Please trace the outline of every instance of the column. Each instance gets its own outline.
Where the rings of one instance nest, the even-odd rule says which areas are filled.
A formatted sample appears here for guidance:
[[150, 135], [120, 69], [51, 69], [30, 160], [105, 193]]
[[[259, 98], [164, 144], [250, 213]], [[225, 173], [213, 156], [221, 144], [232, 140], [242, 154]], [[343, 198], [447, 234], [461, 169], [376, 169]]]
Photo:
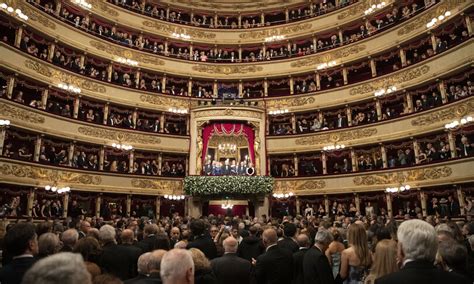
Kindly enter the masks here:
[[317, 40], [316, 36], [314, 36], [312, 37], [313, 45], [313, 52], [316, 53], [317, 51]]
[[291, 121], [293, 134], [296, 134], [297, 133], [296, 124], [296, 117], [295, 113], [292, 113], [291, 116]]
[[217, 27], [218, 23], [218, 17], [216, 12], [214, 15], [214, 26]]
[[349, 105], [347, 105], [346, 108], [346, 114], [348, 125], [348, 126], [352, 126], [352, 113], [351, 109]]
[[133, 129], [137, 129], [136, 128], [138, 117], [138, 110], [139, 109], [135, 108], [132, 114], [133, 128]]
[[165, 115], [163, 112], [160, 117], [160, 128], [159, 133], [164, 133], [165, 121]]
[[140, 69], [138, 69], [135, 74], [135, 88], [139, 89], [137, 88], [139, 88], [141, 75]]
[[104, 106], [103, 115], [103, 124], [106, 125], [107, 125], [108, 115], [109, 117], [109, 112], [110, 106], [108, 101]]
[[419, 151], [420, 153], [419, 145], [417, 141], [418, 140], [413, 140], [413, 144], [414, 150], [415, 160], [416, 164], [419, 164]]
[[342, 45], [344, 41], [342, 29], [341, 31], [340, 27], [336, 28], [338, 29], [338, 33], [340, 44], [341, 45]]
[[[285, 8], [285, 21], [288, 23], [290, 19], [289, 18], [289, 9], [287, 8]], [[298, 213], [298, 210], [297, 211]]]
[[473, 33], [473, 29], [471, 21], [469, 14], [468, 14], [464, 16], [465, 22], [468, 32], [469, 36], [472, 36], [474, 32]]
[[266, 54], [266, 46], [264, 42], [262, 45], [263, 56], [263, 60], [265, 60]]
[[356, 208], [358, 212], [361, 212], [360, 203], [360, 199], [358, 194], [356, 193], [354, 193], [354, 201]]
[[74, 100], [73, 107], [73, 118], [76, 119], [78, 118], [80, 103], [80, 96], [76, 96]]
[[75, 147], [75, 141], [72, 141], [69, 146], [68, 149], [68, 165], [71, 166], [72, 166], [72, 160], [74, 155]]
[[466, 215], [467, 212], [465, 212], [465, 200], [464, 195], [461, 189], [462, 188], [457, 188], [456, 191], [460, 208], [460, 214], [462, 215]]
[[427, 204], [426, 195], [424, 191], [420, 190], [419, 189], [420, 200], [421, 202], [422, 216], [425, 217], [427, 216]]
[[327, 216], [329, 216], [329, 206], [330, 208], [329, 200], [327, 195], [324, 195], [324, 204], [326, 215]]
[[99, 195], [95, 200], [95, 214], [96, 218], [99, 218], [100, 216], [101, 208], [101, 204], [102, 196], [100, 193]]
[[323, 174], [326, 175], [327, 173], [327, 157], [326, 152], [323, 151], [322, 154], [322, 160]]
[[185, 161], [185, 174], [186, 176], [189, 175], [189, 158], [190, 157], [186, 156]]
[[45, 110], [46, 109], [49, 93], [49, 88], [45, 88], [47, 89], [43, 89], [41, 97], [42, 104], [42, 108]]
[[290, 95], [293, 95], [294, 93], [294, 79], [291, 75], [289, 78], [290, 88]]
[[441, 80], [438, 84], [438, 88], [441, 96], [442, 98], [442, 103], [444, 104], [448, 103], [448, 98], [446, 90], [446, 86], [444, 80]]
[[166, 56], [168, 55], [168, 40], [166, 39], [164, 43], [164, 51], [163, 51]]
[[268, 95], [268, 82], [266, 77], [264, 80], [263, 86], [264, 88], [264, 97], [267, 97]]
[[238, 17], [238, 21], [237, 25], [238, 23], [238, 28], [241, 28], [242, 26], [242, 16], [239, 11]]
[[299, 172], [298, 168], [299, 160], [297, 155], [296, 154], [295, 152], [294, 154], [294, 156], [293, 161], [294, 159], [295, 174], [296, 178], [299, 174], [297, 173]]
[[270, 123], [269, 114], [266, 114], [265, 132], [267, 136], [270, 135]]
[[133, 173], [134, 157], [134, 150], [132, 149], [129, 153], [129, 173]]
[[192, 96], [192, 90], [193, 82], [191, 77], [188, 81], [188, 96]]
[[344, 85], [347, 85], [348, 83], [348, 72], [347, 67], [343, 67], [342, 72], [343, 77], [343, 81]]
[[127, 195], [126, 202], [126, 216], [131, 216], [131, 195]]
[[107, 67], [107, 81], [110, 82], [111, 82], [112, 78], [113, 69], [113, 65], [111, 64], [110, 63]]
[[405, 94], [406, 100], [406, 101], [409, 113], [412, 113], [414, 111], [413, 100], [411, 95], [412, 94], [408, 92]]
[[242, 62], [242, 48], [239, 44], [238, 53], [239, 62]]
[[301, 215], [301, 210], [300, 206], [301, 208], [300, 199], [299, 200], [298, 196], [295, 197], [295, 201], [296, 205], [295, 203], [296, 209], [296, 215]]
[[57, 16], [60, 15], [60, 10], [61, 12], [62, 5], [61, 1], [57, 0], [59, 1], [55, 1], [56, 8], [55, 13]]
[[317, 90], [321, 90], [321, 86], [320, 75], [317, 71], [315, 74], [315, 78], [317, 89]]
[[[32, 211], [35, 198], [35, 189], [31, 188], [27, 195], [27, 210], [26, 215], [32, 217]], [[38, 211], [37, 213], [39, 213]]]
[[23, 27], [21, 26], [16, 30], [15, 37], [14, 46], [18, 48], [20, 48], [21, 40], [22, 42], [23, 32]]
[[383, 164], [383, 168], [385, 169], [388, 168], [388, 162], [386, 149], [384, 145], [382, 143], [381, 148], [381, 156]]
[[436, 39], [435, 35], [431, 33], [430, 39], [431, 39], [432, 48], [435, 54], [437, 54], [438, 53], [436, 49]]
[[13, 90], [15, 86], [15, 82], [16, 78], [13, 76], [9, 76], [7, 82], [7, 86], [6, 95], [8, 99], [12, 99]]
[[105, 147], [103, 146], [102, 146], [99, 153], [99, 170], [102, 171], [104, 170], [105, 151]]
[[189, 60], [193, 60], [193, 45], [194, 44], [190, 43], [189, 48], [189, 56], [190, 54], [189, 59]]
[[4, 155], [3, 154], [3, 150], [6, 136], [6, 127], [4, 126], [2, 127], [0, 127], [0, 156]]
[[369, 58], [370, 60], [370, 65], [371, 69], [372, 77], [376, 77], [377, 75], [376, 64], [374, 59], [373, 58]]
[[163, 160], [161, 151], [158, 156], [158, 176], [161, 176], [162, 166]]
[[455, 136], [454, 136], [452, 131], [448, 131], [447, 136], [448, 134], [448, 139], [452, 158], [456, 158], [457, 156], [457, 152], [456, 145]]
[[35, 162], [39, 162], [40, 150], [41, 150], [42, 140], [42, 136], [40, 135], [38, 135], [36, 140], [35, 141], [34, 153], [33, 157], [33, 161]]
[[406, 67], [407, 66], [406, 53], [404, 49], [402, 48], [400, 48], [399, 51], [399, 56], [401, 60], [401, 65], [402, 67]]
[[218, 96], [218, 87], [217, 80], [214, 80], [213, 87], [213, 95], [216, 99]]
[[155, 205], [156, 215], [156, 219], [159, 220], [160, 216], [160, 214], [161, 200], [160, 196], [156, 196]]
[[356, 172], [358, 170], [357, 167], [357, 157], [354, 149], [351, 149], [350, 151], [352, 167], [352, 172]]
[[382, 108], [380, 100], [376, 99], [375, 100], [376, 104], [376, 108], [377, 116], [378, 121], [381, 121], [382, 119]]
[[263, 12], [261, 14], [261, 22], [262, 26], [265, 26], [265, 16]]
[[80, 66], [81, 68], [85, 68], [85, 54], [81, 54], [80, 57]]
[[388, 217], [391, 218], [393, 217], [392, 204], [392, 200], [391, 195], [390, 193], [386, 193], [386, 199], [387, 209]]
[[162, 79], [161, 93], [165, 93], [167, 80], [166, 78], [166, 74], [165, 73]]
[[168, 6], [166, 9], [166, 20], [169, 20], [170, 10], [170, 9]]
[[242, 80], [239, 80], [238, 87], [238, 97], [242, 97], [243, 93], [243, 85]]
[[56, 40], [54, 40], [56, 41], [50, 44], [48, 50], [48, 54], [47, 61], [51, 62], [55, 52], [55, 43], [56, 42], [58, 41]]
[[188, 114], [186, 117], [186, 135], [190, 135], [190, 117]]
[[68, 214], [69, 198], [69, 193], [65, 193], [63, 196], [63, 216], [61, 217], [66, 218], [67, 218]]

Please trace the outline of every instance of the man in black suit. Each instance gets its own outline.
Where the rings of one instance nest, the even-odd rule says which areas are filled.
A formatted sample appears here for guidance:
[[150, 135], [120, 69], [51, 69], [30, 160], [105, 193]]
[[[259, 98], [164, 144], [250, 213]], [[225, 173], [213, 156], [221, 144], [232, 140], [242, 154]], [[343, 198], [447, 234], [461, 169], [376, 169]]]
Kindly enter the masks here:
[[193, 237], [193, 241], [189, 242], [186, 249], [196, 248], [202, 251], [206, 256], [210, 260], [214, 259], [217, 255], [217, 250], [213, 240], [211, 238], [205, 224], [203, 220], [199, 219], [191, 221], [190, 228]]
[[333, 240], [333, 236], [328, 230], [324, 229], [320, 229], [317, 233], [315, 239], [315, 245], [312, 247], [305, 253], [303, 261], [303, 266], [304, 284], [330, 284], [334, 283], [334, 280], [332, 270], [328, 260], [325, 254], [325, 252], [329, 245]]
[[304, 284], [303, 263], [305, 253], [308, 251], [310, 245], [309, 238], [306, 234], [301, 234], [296, 237], [299, 246], [299, 250], [293, 254], [293, 284]]
[[19, 223], [10, 228], [7, 232], [4, 239], [4, 249], [3, 255], [4, 259], [8, 255], [14, 258], [0, 270], [0, 283], [5, 284], [20, 284], [25, 273], [35, 262], [36, 260], [34, 256], [38, 254], [38, 242], [34, 224], [29, 223]]
[[278, 241], [278, 246], [281, 248], [289, 250], [291, 253], [295, 253], [299, 250], [299, 246], [295, 239], [295, 237], [297, 230], [296, 225], [292, 223], [287, 223], [284, 225], [283, 234], [284, 232], [284, 237], [282, 240]]
[[148, 268], [148, 276], [145, 278], [131, 283], [136, 284], [161, 284], [162, 282], [160, 274], [161, 262], [161, 261], [163, 257], [166, 253], [167, 251], [160, 249], [152, 251], [149, 256], [147, 270]]
[[238, 253], [237, 251], [238, 256], [252, 262], [252, 258], [255, 259], [259, 256], [265, 252], [265, 246], [264, 248], [261, 238], [257, 237], [258, 228], [254, 226], [249, 228], [249, 237], [244, 237], [238, 247]]
[[450, 216], [459, 216], [460, 214], [460, 206], [458, 202], [450, 195], [451, 196], [448, 196], [449, 215]]
[[135, 284], [139, 283], [142, 279], [146, 279], [147, 278], [149, 273], [148, 266], [152, 253], [148, 252], [143, 254], [138, 258], [137, 265], [138, 275], [135, 277], [124, 281], [124, 284]]
[[266, 252], [258, 257], [256, 261], [252, 261], [255, 265], [255, 272], [257, 283], [262, 284], [286, 284], [291, 283], [292, 278], [293, 266], [292, 264], [293, 260], [292, 254], [289, 250], [280, 248], [277, 244], [278, 239], [276, 231], [273, 229], [266, 229], [263, 233], [263, 242], [266, 248]]
[[88, 232], [91, 228], [91, 226], [89, 222], [87, 221], [81, 221], [80, 223], [80, 227], [78, 232], [79, 236], [79, 239], [81, 239], [87, 236]]
[[250, 261], [244, 259], [237, 256], [238, 241], [233, 237], [229, 237], [224, 240], [223, 244], [224, 250], [224, 254], [222, 257], [216, 258], [211, 261], [212, 270], [216, 276], [218, 283], [235, 284], [246, 283], [250, 283], [250, 278], [252, 267]]
[[121, 245], [117, 246], [125, 252], [126, 261], [130, 264], [129, 267], [128, 275], [127, 279], [137, 276], [137, 265], [139, 256], [142, 254], [142, 250], [134, 245], [133, 246], [135, 237], [133, 231], [129, 229], [124, 229], [121, 234]]
[[406, 284], [444, 284], [448, 283], [465, 284], [470, 283], [466, 278], [453, 272], [448, 272], [437, 268], [433, 265], [437, 253], [438, 243], [436, 232], [433, 226], [426, 222], [416, 219], [403, 222], [397, 230], [398, 244], [398, 257], [402, 262], [402, 267], [400, 271], [389, 274], [375, 280], [375, 284], [397, 284], [401, 283]]
[[136, 246], [140, 248], [143, 252], [141, 253], [150, 252], [155, 249], [154, 248], [156, 239], [156, 234], [158, 233], [159, 229], [157, 225], [155, 224], [147, 224], [146, 226], [145, 224], [143, 235], [144, 235], [143, 239], [136, 244]]

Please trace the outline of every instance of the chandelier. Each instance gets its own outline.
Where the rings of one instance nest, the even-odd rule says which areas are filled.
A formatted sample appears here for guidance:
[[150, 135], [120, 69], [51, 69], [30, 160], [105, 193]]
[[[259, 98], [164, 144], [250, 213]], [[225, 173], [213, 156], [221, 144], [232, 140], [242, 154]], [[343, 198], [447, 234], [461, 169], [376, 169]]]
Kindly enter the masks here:
[[388, 193], [394, 193], [401, 192], [412, 189], [410, 185], [400, 185], [400, 187], [388, 187], [384, 190]]
[[323, 151], [329, 151], [340, 150], [345, 148], [345, 145], [344, 144], [338, 145], [340, 144], [333, 144], [335, 145], [331, 145], [323, 147]]
[[21, 9], [17, 8], [18, 9], [14, 9], [11, 5], [10, 7], [7, 3], [2, 2], [1, 4], [0, 2], [0, 10], [4, 10], [7, 14], [11, 14], [15, 15], [19, 18], [25, 21], [27, 21], [29, 17], [23, 13]]
[[119, 143], [113, 143], [112, 146], [113, 147], [117, 149], [128, 151], [133, 149], [133, 146]]
[[218, 149], [221, 153], [226, 154], [235, 154], [237, 150], [237, 145], [232, 143], [220, 143], [222, 144], [218, 144]]
[[168, 194], [164, 195], [165, 200], [166, 199], [173, 200], [184, 200], [185, 198], [185, 196], [183, 195], [177, 195], [171, 194], [173, 195], [166, 195]]
[[66, 91], [77, 94], [81, 93], [81, 89], [80, 88], [70, 84], [66, 83], [60, 83], [59, 82], [58, 87]]
[[473, 122], [473, 117], [471, 116], [467, 116], [459, 120], [455, 120], [450, 123], [446, 124], [445, 123], [445, 128], [448, 129], [454, 129], [459, 126], [462, 125], [460, 126]]
[[227, 200], [225, 202], [221, 204], [221, 208], [224, 209], [232, 209], [234, 205]]
[[92, 4], [91, 4], [85, 0], [74, 0], [71, 2], [82, 8], [87, 9], [92, 9]]
[[0, 119], [0, 127], [3, 126], [9, 126], [10, 124], [10, 120], [6, 120]]
[[290, 193], [275, 193], [274, 192], [273, 197], [278, 199], [287, 198], [294, 196], [294, 193], [292, 192], [288, 192]]
[[46, 191], [48, 191], [55, 192], [59, 194], [69, 192], [71, 191], [71, 188], [67, 186], [68, 187], [58, 187], [56, 183], [52, 184], [54, 185], [47, 185], [44, 187]]

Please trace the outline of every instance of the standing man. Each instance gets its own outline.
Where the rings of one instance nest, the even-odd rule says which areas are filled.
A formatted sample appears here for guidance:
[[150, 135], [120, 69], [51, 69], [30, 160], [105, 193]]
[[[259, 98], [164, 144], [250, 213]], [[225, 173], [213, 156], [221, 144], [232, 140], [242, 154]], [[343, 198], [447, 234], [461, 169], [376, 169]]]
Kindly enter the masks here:
[[216, 276], [218, 283], [235, 284], [246, 283], [250, 283], [250, 277], [252, 266], [250, 262], [242, 258], [238, 257], [236, 253], [237, 251], [238, 244], [237, 240], [233, 237], [229, 237], [224, 240], [223, 245], [225, 251], [223, 257], [216, 258], [211, 261], [212, 270]]
[[325, 252], [329, 245], [333, 241], [333, 237], [329, 230], [323, 229], [319, 229], [316, 235], [315, 240], [315, 245], [306, 252], [304, 256], [303, 262], [303, 266], [304, 284], [334, 284], [334, 279], [331, 267], [327, 258]]

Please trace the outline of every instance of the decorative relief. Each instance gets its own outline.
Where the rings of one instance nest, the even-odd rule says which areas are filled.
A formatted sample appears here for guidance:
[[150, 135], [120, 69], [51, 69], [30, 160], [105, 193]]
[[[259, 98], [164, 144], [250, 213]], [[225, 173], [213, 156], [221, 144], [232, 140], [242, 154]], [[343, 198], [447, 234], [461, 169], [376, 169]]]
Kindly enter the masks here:
[[357, 87], [350, 89], [350, 95], [360, 95], [374, 92], [380, 89], [395, 85], [397, 86], [401, 84], [406, 82], [411, 81], [429, 72], [430, 68], [428, 65], [423, 65], [423, 66], [416, 68], [400, 72], [392, 76], [390, 76], [367, 83], [362, 84]]
[[243, 117], [248, 118], [253, 118], [260, 119], [262, 118], [262, 114], [258, 112], [249, 111], [245, 110], [236, 110], [229, 108], [225, 108], [227, 109], [223, 109], [204, 111], [196, 112], [195, 117], [196, 118], [206, 117], [225, 116], [233, 116], [243, 118]]
[[377, 185], [396, 184], [408, 182], [412, 182], [430, 180], [436, 180], [442, 178], [451, 176], [452, 172], [451, 168], [447, 166], [442, 167], [438, 167], [422, 169], [417, 169], [397, 172], [389, 173], [375, 174], [356, 177], [353, 180], [354, 184], [358, 186], [367, 185]]
[[29, 111], [14, 107], [10, 105], [2, 103], [0, 103], [0, 113], [6, 117], [8, 118], [20, 120], [24, 122], [26, 122], [36, 124], [42, 124], [45, 122], [45, 118], [42, 116]]
[[272, 5], [286, 5], [292, 2], [296, 2], [293, 0], [266, 0], [240, 1], [228, 1], [230, 2], [218, 1], [182, 0], [162, 0], [163, 3], [174, 4], [186, 5], [186, 8], [193, 7], [199, 9], [221, 10], [224, 9], [235, 10], [252, 9], [253, 11], [271, 6]]
[[138, 52], [126, 49], [122, 47], [118, 47], [113, 45], [107, 44], [102, 43], [97, 41], [90, 41], [90, 45], [101, 51], [109, 53], [116, 56], [135, 60], [141, 63], [148, 64], [163, 65], [166, 63], [162, 60], [161, 60], [155, 56], [148, 55]]
[[215, 33], [205, 32], [204, 31], [187, 28], [180, 27], [167, 24], [162, 22], [156, 21], [151, 21], [145, 20], [142, 24], [146, 27], [155, 29], [156, 31], [166, 33], [171, 36], [174, 33], [182, 34], [186, 34], [190, 36], [195, 39], [213, 39], [217, 38]]
[[182, 191], [182, 181], [159, 180], [145, 179], [132, 179], [131, 181], [131, 185], [136, 188], [149, 189], [163, 190]]
[[100, 176], [56, 170], [49, 169], [32, 166], [22, 165], [14, 165], [2, 164], [0, 167], [0, 173], [5, 176], [14, 176], [20, 178], [29, 178], [38, 181], [54, 182], [71, 184], [73, 183], [77, 184], [90, 185], [99, 185], [102, 181]]
[[40, 24], [49, 29], [54, 30], [56, 29], [56, 26], [54, 22], [49, 19], [36, 9], [32, 8], [32, 7], [25, 3], [21, 3], [21, 1], [18, 1], [18, 3], [17, 7], [22, 10], [24, 14], [25, 14], [29, 17], [29, 21], [32, 21], [40, 23]]
[[301, 184], [297, 185], [296, 190], [310, 190], [321, 189], [326, 187], [326, 184], [324, 180], [315, 180], [313, 181], [308, 181], [304, 182]]
[[424, 126], [443, 121], [456, 119], [460, 117], [464, 116], [474, 111], [474, 99], [472, 99], [465, 103], [434, 112], [424, 115], [418, 117], [412, 120], [411, 123], [414, 126]]
[[295, 68], [311, 66], [335, 60], [339, 60], [345, 57], [356, 54], [366, 49], [366, 45], [361, 44], [344, 48], [331, 52], [326, 53], [322, 55], [316, 56], [311, 56], [307, 58], [295, 61], [296, 62], [291, 63], [291, 67]]
[[296, 191], [313, 190], [317, 190], [322, 189], [326, 187], [326, 182], [323, 180], [308, 180], [304, 181], [275, 181], [274, 188], [273, 192], [285, 192]]
[[49, 68], [47, 65], [39, 62], [30, 60], [29, 59], [25, 61], [25, 66], [30, 69], [35, 71], [40, 74], [58, 81], [62, 83], [66, 83], [80, 87], [81, 89], [88, 90], [94, 92], [105, 93], [107, 89], [103, 86], [94, 82], [90, 79], [82, 79], [82, 78], [67, 74], [58, 70]]
[[303, 24], [293, 25], [281, 28], [270, 29], [260, 30], [256, 31], [246, 32], [239, 34], [239, 38], [246, 40], [247, 39], [252, 39], [257, 40], [262, 39], [276, 35], [283, 35], [290, 36], [296, 33], [297, 33], [309, 30], [313, 27], [311, 23], [305, 23]]
[[243, 65], [241, 66], [232, 66], [212, 65], [193, 65], [192, 70], [203, 73], [216, 74], [223, 74], [227, 75], [232, 74], [242, 74], [253, 73], [258, 72], [263, 70], [263, 67], [259, 66], [252, 65], [248, 66]]
[[359, 129], [347, 131], [338, 132], [329, 134], [324, 134], [306, 137], [299, 138], [295, 140], [295, 145], [319, 145], [337, 142], [347, 141], [365, 138], [370, 137], [377, 134], [377, 128], [362, 128], [364, 129]]
[[186, 101], [169, 98], [156, 95], [141, 95], [140, 98], [141, 101], [144, 102], [156, 105], [165, 106], [163, 107], [170, 106], [171, 106], [183, 108], [188, 108], [188, 104]]
[[88, 136], [116, 141], [133, 143], [148, 144], [160, 144], [162, 139], [149, 135], [145, 135], [125, 132], [121, 131], [109, 130], [92, 127], [84, 127], [82, 126], [78, 128], [78, 132], [84, 135]]
[[89, 0], [89, 3], [92, 4], [93, 8], [101, 11], [106, 13], [110, 16], [114, 17], [118, 17], [119, 15], [119, 13], [115, 10], [110, 8], [106, 1], [98, 0]]
[[315, 103], [316, 99], [313, 97], [299, 97], [297, 98], [292, 98], [268, 101], [266, 105], [269, 108], [292, 107], [296, 107], [303, 106], [309, 104]]

